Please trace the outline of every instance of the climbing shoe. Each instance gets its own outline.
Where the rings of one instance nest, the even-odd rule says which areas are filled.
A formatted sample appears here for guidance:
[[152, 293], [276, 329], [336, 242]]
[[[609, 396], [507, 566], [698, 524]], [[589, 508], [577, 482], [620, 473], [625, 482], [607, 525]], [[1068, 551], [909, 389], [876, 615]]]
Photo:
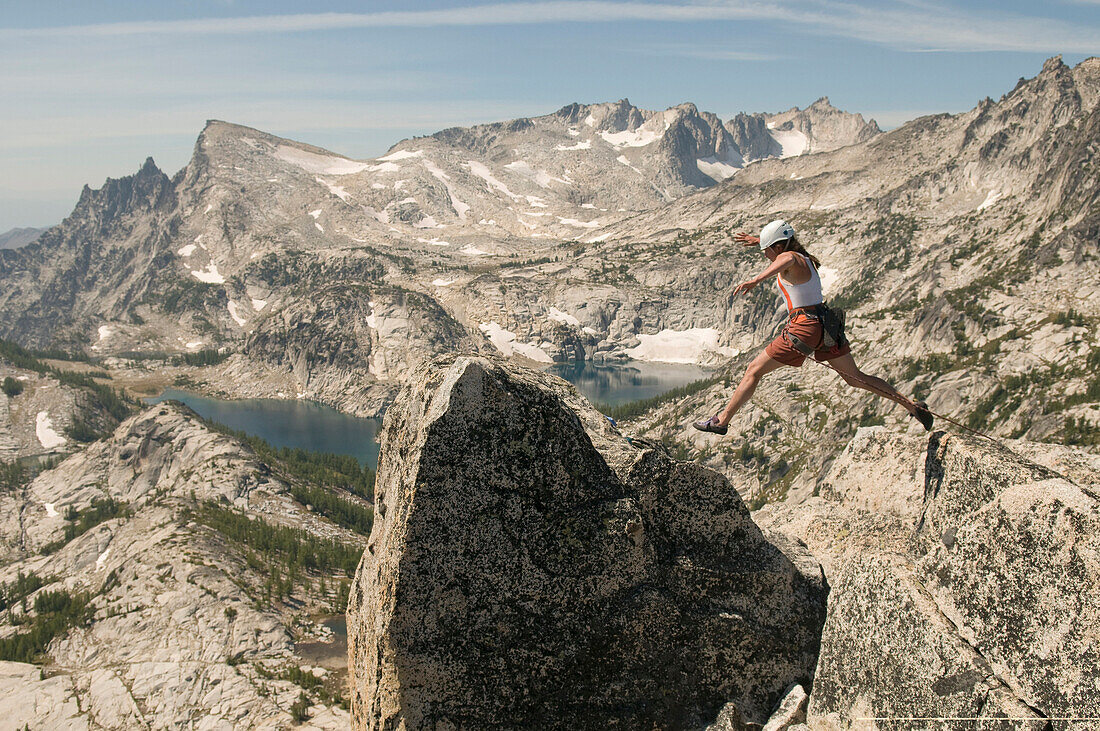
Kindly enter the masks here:
[[916, 412], [912, 416], [920, 422], [926, 431], [931, 431], [933, 423], [933, 415], [929, 410], [926, 403], [922, 402], [915, 402]]
[[719, 426], [719, 414], [715, 415], [705, 420], [693, 423], [694, 428], [700, 431], [718, 434], [719, 435], [726, 435], [728, 431], [728, 426]]

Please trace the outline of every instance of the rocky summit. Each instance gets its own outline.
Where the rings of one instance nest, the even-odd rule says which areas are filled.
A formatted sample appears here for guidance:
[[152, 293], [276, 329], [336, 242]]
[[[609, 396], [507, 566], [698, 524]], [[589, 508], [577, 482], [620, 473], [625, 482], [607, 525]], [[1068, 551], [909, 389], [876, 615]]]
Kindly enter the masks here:
[[915, 439], [870, 427], [857, 435], [819, 484], [819, 495], [800, 505], [770, 506], [754, 515], [761, 524], [805, 543], [824, 564], [833, 585], [809, 707], [811, 728], [850, 728], [859, 718], [1012, 718], [1014, 728], [1047, 728], [1048, 718], [1083, 720], [1054, 728], [1095, 729], [1095, 711], [1100, 705], [1100, 656], [1094, 639], [1100, 629], [1100, 575], [1095, 558], [1100, 547], [1100, 458], [1086, 451], [1019, 442], [1006, 447], [989, 441], [939, 434]]
[[730, 483], [713, 471], [671, 459], [657, 446], [629, 441], [562, 380], [496, 360], [462, 356], [435, 361], [415, 373], [386, 416], [376, 496], [378, 518], [359, 568], [349, 604], [349, 649], [354, 728], [700, 728], [724, 713], [760, 725], [794, 684], [808, 684], [815, 662], [827, 591], [820, 566], [793, 542], [765, 538]]
[[1050, 719], [1083, 719], [1066, 727], [1085, 729], [1100, 700], [1100, 657], [1094, 643], [1100, 611], [1100, 578], [1094, 558], [1100, 548], [1100, 459], [1085, 451], [1021, 442], [1006, 446], [969, 437], [899, 435], [877, 428], [861, 431], [818, 483], [816, 496], [801, 504], [769, 506], [752, 518], [726, 480], [705, 468], [671, 459], [658, 446], [628, 439], [560, 380], [481, 356], [438, 360], [415, 373], [387, 416], [376, 499], [379, 511], [349, 602], [352, 720], [355, 728], [760, 728], [891, 728], [901, 719], [1001, 719], [1012, 728], [1049, 728]]

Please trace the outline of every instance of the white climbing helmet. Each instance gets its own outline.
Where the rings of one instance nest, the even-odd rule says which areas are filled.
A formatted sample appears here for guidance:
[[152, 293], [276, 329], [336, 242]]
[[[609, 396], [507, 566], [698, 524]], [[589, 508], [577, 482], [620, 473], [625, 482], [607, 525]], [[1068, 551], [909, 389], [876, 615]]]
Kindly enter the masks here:
[[761, 230], [759, 247], [761, 251], [777, 243], [794, 237], [795, 233], [793, 228], [784, 220], [775, 220], [768, 224]]

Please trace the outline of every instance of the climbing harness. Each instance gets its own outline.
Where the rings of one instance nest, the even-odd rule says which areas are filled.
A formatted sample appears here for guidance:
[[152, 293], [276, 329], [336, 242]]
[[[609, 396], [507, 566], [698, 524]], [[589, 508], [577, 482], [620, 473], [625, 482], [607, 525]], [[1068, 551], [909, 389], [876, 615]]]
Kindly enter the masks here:
[[801, 314], [822, 324], [822, 338], [818, 348], [812, 348], [785, 327], [782, 333], [783, 337], [797, 350], [807, 357], [812, 357], [815, 351], [819, 349], [829, 349], [845, 344], [846, 340], [844, 332], [846, 314], [844, 310], [837, 308], [830, 308], [823, 304], [794, 309], [790, 312], [789, 319]]

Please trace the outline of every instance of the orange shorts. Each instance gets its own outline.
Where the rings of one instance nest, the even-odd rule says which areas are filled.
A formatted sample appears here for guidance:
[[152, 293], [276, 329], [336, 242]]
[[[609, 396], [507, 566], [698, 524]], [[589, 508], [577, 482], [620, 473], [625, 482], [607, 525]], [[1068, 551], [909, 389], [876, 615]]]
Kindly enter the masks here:
[[[803, 342], [811, 346], [820, 344], [823, 336], [822, 325], [819, 321], [802, 314], [798, 314], [788, 320], [783, 332], [790, 332]], [[764, 349], [768, 356], [785, 365], [796, 367], [800, 367], [807, 357], [792, 345], [781, 333]], [[820, 362], [830, 360], [850, 353], [849, 344], [845, 342], [832, 348], [815, 350], [814, 359]]]

